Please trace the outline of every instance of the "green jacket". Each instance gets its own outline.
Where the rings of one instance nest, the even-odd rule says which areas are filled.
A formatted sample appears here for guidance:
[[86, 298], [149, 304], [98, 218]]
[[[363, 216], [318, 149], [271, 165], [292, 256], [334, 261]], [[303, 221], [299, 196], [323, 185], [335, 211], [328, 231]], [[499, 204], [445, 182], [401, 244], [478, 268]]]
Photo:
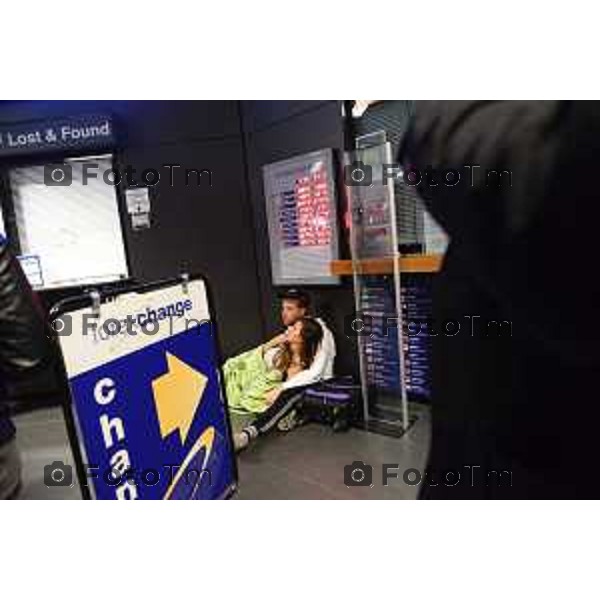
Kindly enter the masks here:
[[266, 400], [266, 394], [282, 383], [282, 373], [267, 363], [263, 356], [262, 346], [251, 350], [243, 353], [226, 361], [223, 368], [228, 405], [233, 412], [242, 413], [261, 413], [268, 407]]

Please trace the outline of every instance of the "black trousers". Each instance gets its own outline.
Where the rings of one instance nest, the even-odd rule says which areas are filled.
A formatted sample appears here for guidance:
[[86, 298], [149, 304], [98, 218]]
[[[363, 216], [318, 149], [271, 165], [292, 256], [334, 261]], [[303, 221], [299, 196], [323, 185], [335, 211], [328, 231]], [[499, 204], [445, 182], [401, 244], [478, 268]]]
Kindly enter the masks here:
[[251, 438], [255, 438], [259, 436], [267, 433], [276, 427], [278, 422], [291, 412], [302, 398], [305, 390], [311, 386], [300, 386], [282, 391], [277, 400], [262, 413], [250, 424], [243, 429]]

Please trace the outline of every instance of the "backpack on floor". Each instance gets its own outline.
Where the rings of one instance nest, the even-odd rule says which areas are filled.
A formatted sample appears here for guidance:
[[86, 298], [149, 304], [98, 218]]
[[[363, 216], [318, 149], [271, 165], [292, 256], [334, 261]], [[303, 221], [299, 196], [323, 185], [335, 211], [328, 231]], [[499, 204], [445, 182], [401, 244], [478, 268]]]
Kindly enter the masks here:
[[306, 389], [297, 407], [297, 421], [301, 423], [314, 422], [325, 424], [332, 427], [334, 431], [344, 431], [348, 429], [356, 417], [358, 403], [360, 396], [360, 388], [352, 377], [343, 377], [326, 380]]

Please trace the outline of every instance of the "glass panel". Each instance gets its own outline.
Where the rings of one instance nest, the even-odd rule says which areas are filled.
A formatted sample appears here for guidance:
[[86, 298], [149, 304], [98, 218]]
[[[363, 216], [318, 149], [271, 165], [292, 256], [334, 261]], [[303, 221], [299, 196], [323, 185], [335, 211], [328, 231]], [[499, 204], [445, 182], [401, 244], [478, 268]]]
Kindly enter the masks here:
[[[45, 288], [90, 284], [114, 281], [128, 276], [125, 251], [115, 186], [105, 183], [102, 174], [112, 168], [112, 156], [103, 156], [90, 158], [64, 161], [71, 171], [72, 177], [70, 185], [46, 185], [44, 179], [44, 165], [13, 169], [10, 173], [10, 180], [13, 193], [16, 219], [22, 254], [30, 261], [37, 260], [40, 273], [32, 284], [39, 288], [42, 280]], [[98, 166], [89, 172], [96, 175], [96, 179], [88, 176], [85, 186], [83, 182], [83, 165], [86, 161]]]
[[394, 246], [394, 225], [392, 217], [391, 195], [389, 185], [383, 181], [383, 165], [390, 163], [389, 157], [390, 149], [388, 143], [368, 148], [357, 150], [349, 156], [350, 167], [347, 171], [347, 182], [357, 184], [349, 186], [351, 200], [352, 224], [354, 250], [353, 254], [357, 258], [377, 258], [392, 257], [396, 250]]
[[407, 403], [405, 385], [401, 375], [404, 371], [401, 334], [402, 326], [402, 313], [398, 309], [400, 303], [400, 281], [397, 222], [394, 198], [394, 182], [391, 169], [392, 151], [389, 142], [357, 150], [346, 155], [346, 179], [352, 219], [350, 238], [354, 277], [356, 312], [359, 321], [355, 322], [357, 331], [365, 416], [366, 420], [388, 421], [406, 428], [408, 424]]

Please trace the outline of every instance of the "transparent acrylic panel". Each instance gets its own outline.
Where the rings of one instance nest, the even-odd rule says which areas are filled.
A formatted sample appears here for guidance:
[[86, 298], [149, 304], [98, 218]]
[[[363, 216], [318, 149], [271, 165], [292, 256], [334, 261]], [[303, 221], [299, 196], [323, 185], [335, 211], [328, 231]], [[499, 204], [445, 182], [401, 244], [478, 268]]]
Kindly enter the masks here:
[[374, 258], [391, 257], [395, 254], [394, 239], [394, 227], [389, 184], [384, 179], [384, 165], [390, 163], [390, 151], [388, 143], [368, 148], [357, 150], [349, 155], [351, 168], [347, 172], [347, 182], [353, 184], [348, 186], [349, 192], [352, 218], [353, 246], [355, 258]]
[[394, 179], [391, 173], [392, 154], [390, 143], [384, 143], [351, 152], [346, 155], [346, 182], [352, 184], [348, 186], [351, 220], [350, 242], [353, 264], [356, 314], [360, 321], [357, 326], [358, 344], [365, 419], [398, 423], [405, 428], [407, 424], [407, 405], [405, 385], [403, 379], [402, 311], [397, 308], [401, 305], [397, 220], [394, 193]]

